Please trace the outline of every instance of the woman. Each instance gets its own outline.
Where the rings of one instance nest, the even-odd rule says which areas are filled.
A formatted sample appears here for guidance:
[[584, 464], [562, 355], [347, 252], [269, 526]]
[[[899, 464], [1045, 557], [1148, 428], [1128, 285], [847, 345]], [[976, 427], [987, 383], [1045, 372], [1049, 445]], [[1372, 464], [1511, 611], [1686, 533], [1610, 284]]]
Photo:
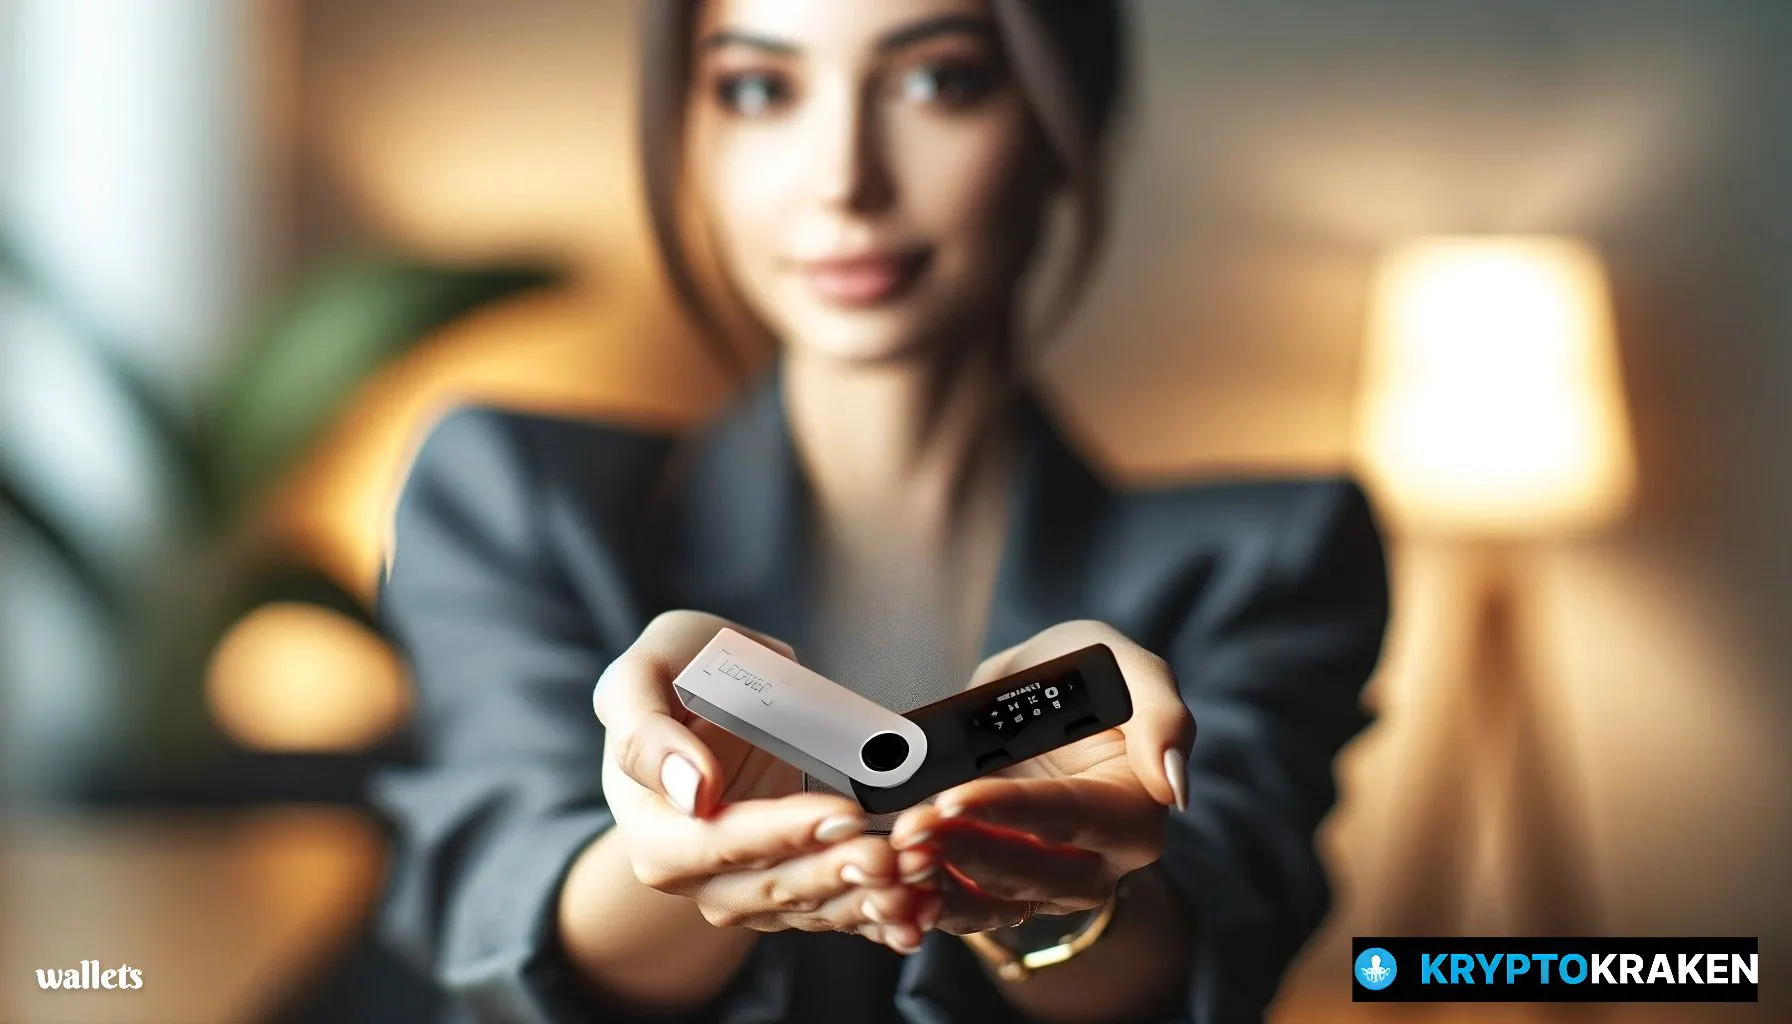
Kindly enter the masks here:
[[[1388, 606], [1380, 542], [1360, 490], [1337, 479], [1119, 490], [1075, 455], [1025, 381], [1021, 301], [1051, 207], [1064, 200], [1076, 217], [1068, 296], [1100, 237], [1102, 145], [1120, 92], [1122, 31], [1114, 4], [1087, 0], [654, 0], [643, 98], [650, 205], [672, 280], [705, 325], [775, 338], [781, 358], [723, 418], [691, 439], [473, 407], [434, 427], [405, 485], [379, 608], [415, 670], [424, 763], [379, 787], [400, 834], [386, 929], [479, 1019], [549, 1021], [675, 1014], [720, 1021], [1255, 1020], [1329, 901], [1312, 834], [1333, 801], [1332, 757], [1365, 723], [1357, 697], [1378, 656]], [[682, 713], [669, 680], [723, 624], [740, 628], [900, 711], [1094, 641], [1116, 650], [1137, 710], [1126, 726], [954, 790], [881, 823], [751, 746]], [[1057, 964], [1028, 971], [1018, 958], [1057, 945]]]

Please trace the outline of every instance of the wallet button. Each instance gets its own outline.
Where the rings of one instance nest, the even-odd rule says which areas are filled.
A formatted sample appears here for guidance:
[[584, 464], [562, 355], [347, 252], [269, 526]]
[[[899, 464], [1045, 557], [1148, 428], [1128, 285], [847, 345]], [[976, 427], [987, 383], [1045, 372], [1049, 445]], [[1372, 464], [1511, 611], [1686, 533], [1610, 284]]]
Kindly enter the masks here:
[[1015, 763], [1014, 757], [1005, 750], [997, 750], [978, 757], [975, 763], [975, 770], [979, 773], [983, 773], [1001, 768]]

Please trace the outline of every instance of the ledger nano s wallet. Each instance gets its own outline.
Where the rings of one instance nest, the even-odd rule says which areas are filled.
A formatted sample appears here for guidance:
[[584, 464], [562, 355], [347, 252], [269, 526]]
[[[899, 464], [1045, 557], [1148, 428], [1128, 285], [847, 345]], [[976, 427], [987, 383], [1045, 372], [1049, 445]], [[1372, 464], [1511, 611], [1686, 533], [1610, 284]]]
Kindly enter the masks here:
[[1098, 643], [900, 715], [812, 671], [732, 629], [723, 628], [673, 682], [677, 693], [688, 710], [752, 743], [843, 793], [851, 793], [865, 810], [878, 815], [905, 809], [939, 792], [1125, 722], [1132, 714], [1130, 695], [1110, 648]]

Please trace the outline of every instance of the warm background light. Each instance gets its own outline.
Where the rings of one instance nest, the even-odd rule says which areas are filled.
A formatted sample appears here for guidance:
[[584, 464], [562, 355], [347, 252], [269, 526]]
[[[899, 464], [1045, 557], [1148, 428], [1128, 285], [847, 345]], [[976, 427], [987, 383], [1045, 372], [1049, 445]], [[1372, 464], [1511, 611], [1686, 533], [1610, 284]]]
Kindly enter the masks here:
[[293, 752], [351, 751], [365, 748], [386, 736], [403, 721], [409, 709], [409, 688], [397, 658], [381, 639], [339, 613], [309, 605], [282, 603], [263, 606], [240, 621], [221, 642], [212, 657], [207, 680], [207, 698], [214, 719], [230, 738], [250, 749]]
[[1368, 466], [1391, 510], [1409, 527], [1497, 533], [1565, 530], [1601, 525], [1621, 512], [1633, 493], [1635, 473], [1618, 370], [1605, 276], [1597, 256], [1583, 243], [1551, 236], [1423, 239], [1395, 248], [1381, 263], [1374, 286], [1360, 441]]
[[445, 410], [462, 403], [485, 403], [547, 415], [596, 418], [648, 429], [675, 429], [703, 419], [729, 394], [729, 382], [716, 361], [652, 298], [605, 295], [574, 287], [518, 296], [448, 325], [364, 384], [293, 473], [269, 494], [259, 529], [263, 543], [299, 553], [371, 607], [375, 580], [389, 545], [393, 506], [418, 443]]

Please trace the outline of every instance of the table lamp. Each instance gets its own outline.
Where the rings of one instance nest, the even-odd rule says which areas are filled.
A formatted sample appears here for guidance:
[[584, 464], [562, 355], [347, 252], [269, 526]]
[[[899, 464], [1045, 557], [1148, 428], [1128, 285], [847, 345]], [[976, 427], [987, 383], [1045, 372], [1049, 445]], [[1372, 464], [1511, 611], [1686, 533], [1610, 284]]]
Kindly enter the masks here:
[[1474, 836], [1470, 814], [1497, 794], [1511, 848], [1505, 852], [1511, 924], [1517, 934], [1587, 934], [1593, 901], [1578, 812], [1567, 784], [1573, 774], [1553, 765], [1539, 706], [1548, 701], [1521, 666], [1517, 617], [1518, 571], [1530, 546], [1607, 526], [1624, 512], [1635, 490], [1635, 472], [1604, 271], [1591, 247], [1566, 237], [1429, 237], [1398, 245], [1383, 257], [1375, 277], [1357, 442], [1369, 485], [1400, 536], [1439, 539], [1467, 548], [1477, 566], [1474, 647], [1461, 690], [1436, 704], [1445, 716], [1423, 725], [1430, 763], [1412, 765], [1416, 804], [1407, 823], [1413, 843], [1397, 859], [1387, 926], [1409, 933], [1438, 934], [1459, 926]]

